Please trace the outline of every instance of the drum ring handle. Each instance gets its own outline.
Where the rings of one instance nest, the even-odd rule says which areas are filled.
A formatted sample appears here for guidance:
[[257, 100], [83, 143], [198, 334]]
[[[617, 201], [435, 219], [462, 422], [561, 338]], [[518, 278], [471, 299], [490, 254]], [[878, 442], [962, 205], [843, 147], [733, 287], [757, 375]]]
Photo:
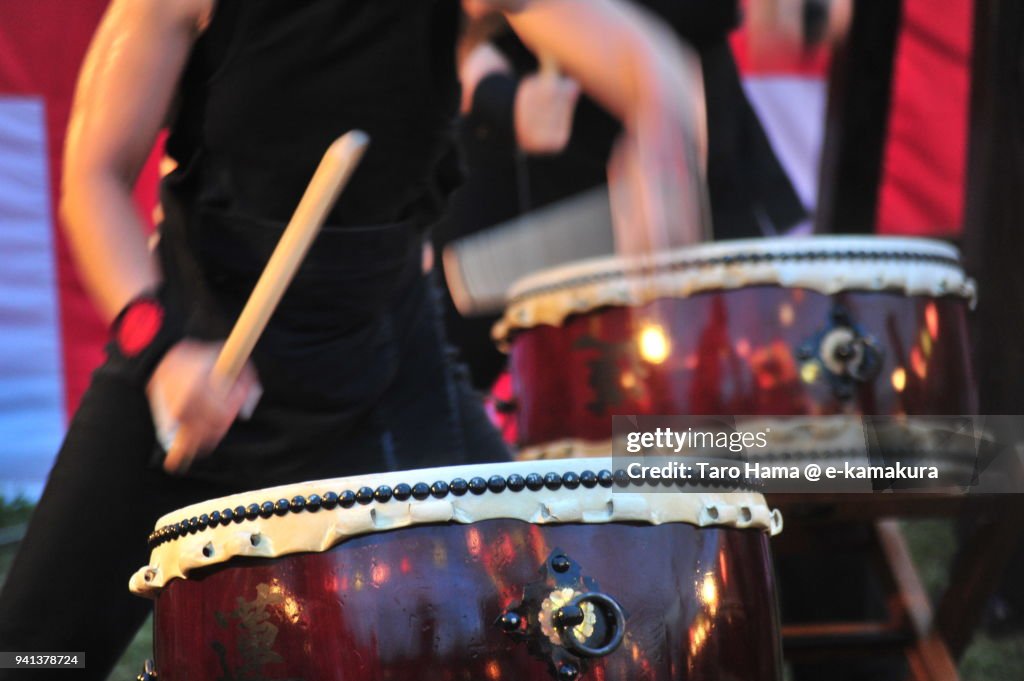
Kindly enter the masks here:
[[[625, 616], [621, 607], [611, 596], [598, 592], [579, 593], [555, 613], [554, 621], [565, 646], [580, 657], [600, 657], [608, 655], [615, 651], [623, 641], [625, 630]], [[572, 630], [574, 626], [582, 622], [582, 605], [585, 601], [600, 607], [614, 620], [609, 625], [610, 634], [606, 643], [599, 647], [589, 646], [577, 639]]]

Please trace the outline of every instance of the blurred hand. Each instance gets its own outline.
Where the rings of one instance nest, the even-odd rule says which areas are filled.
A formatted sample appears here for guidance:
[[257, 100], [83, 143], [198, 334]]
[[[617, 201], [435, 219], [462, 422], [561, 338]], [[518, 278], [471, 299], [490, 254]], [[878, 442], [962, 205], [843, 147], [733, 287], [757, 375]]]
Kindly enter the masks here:
[[461, 111], [466, 114], [472, 107], [473, 98], [477, 85], [488, 76], [495, 73], [512, 73], [512, 68], [507, 59], [492, 44], [484, 42], [474, 47], [459, 65], [459, 78], [462, 88]]
[[687, 163], [682, 145], [667, 135], [663, 137], [666, 143], [663, 154], [625, 134], [617, 143], [608, 164], [609, 193], [617, 254], [624, 256], [646, 257], [657, 253], [692, 245], [709, 239], [706, 211], [706, 196], [702, 187], [703, 177], [695, 163]]
[[514, 117], [517, 142], [520, 149], [528, 154], [553, 154], [561, 152], [567, 145], [572, 132], [572, 125], [576, 105], [580, 92], [578, 82], [555, 73], [539, 72], [521, 79], [516, 95]]
[[614, 148], [607, 167], [616, 250], [619, 255], [630, 257], [645, 257], [668, 250], [688, 246], [711, 238], [710, 210], [705, 178], [707, 141], [703, 85], [699, 61], [692, 52], [679, 54], [672, 75], [677, 85], [673, 91], [664, 91], [656, 106], [642, 110], [630, 123]]
[[242, 409], [246, 407], [245, 418], [250, 414], [260, 390], [254, 369], [248, 364], [234, 386], [225, 386], [211, 373], [222, 344], [184, 340], [173, 346], [157, 367], [147, 387], [147, 393], [159, 440], [168, 450], [163, 466], [166, 472], [179, 475], [186, 472], [195, 458], [207, 455], [219, 443]]

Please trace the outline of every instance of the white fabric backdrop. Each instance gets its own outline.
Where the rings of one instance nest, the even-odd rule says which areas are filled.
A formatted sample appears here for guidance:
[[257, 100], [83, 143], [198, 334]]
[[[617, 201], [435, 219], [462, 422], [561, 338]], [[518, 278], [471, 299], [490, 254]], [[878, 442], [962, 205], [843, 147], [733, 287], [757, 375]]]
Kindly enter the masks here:
[[60, 331], [47, 157], [45, 113], [42, 99], [27, 97], [0, 97], [0, 288], [0, 493], [9, 499], [21, 493], [33, 499], [39, 495], [64, 431], [64, 392], [60, 348]]

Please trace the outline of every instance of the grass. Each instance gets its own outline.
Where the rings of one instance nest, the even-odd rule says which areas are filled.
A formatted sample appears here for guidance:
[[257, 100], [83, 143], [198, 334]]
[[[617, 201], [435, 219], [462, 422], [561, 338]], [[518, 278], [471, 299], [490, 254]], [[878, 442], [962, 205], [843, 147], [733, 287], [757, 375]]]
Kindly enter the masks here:
[[[956, 538], [953, 523], [947, 520], [910, 521], [903, 524], [905, 534], [923, 583], [933, 599], [944, 590], [948, 579], [948, 570], [955, 550]], [[1024, 632], [1013, 636], [995, 639], [979, 631], [960, 664], [962, 681], [1010, 681], [1021, 678], [1024, 667]], [[144, 660], [152, 656], [152, 622], [150, 618], [142, 628], [110, 676], [108, 681], [121, 681], [134, 678], [142, 669]], [[8, 501], [0, 497], [0, 528], [25, 523], [30, 515], [32, 506], [22, 499]], [[16, 546], [0, 547], [0, 584], [5, 577], [15, 553]]]
[[108, 678], [108, 681], [124, 681], [128, 679], [135, 679], [142, 670], [145, 659], [153, 657], [152, 617], [149, 617], [139, 631], [131, 644]]
[[18, 497], [12, 500], [8, 500], [2, 495], [0, 495], [0, 527], [7, 527], [27, 522], [32, 512], [33, 505], [22, 497]]
[[[954, 556], [956, 541], [954, 522], [950, 520], [928, 520], [903, 523], [904, 533], [922, 581], [934, 603], [947, 586], [950, 565]], [[992, 638], [979, 629], [959, 665], [962, 681], [1013, 681], [1024, 678], [1024, 631], [1012, 636]]]
[[[3, 495], [0, 495], [0, 529], [22, 525], [28, 521], [33, 507], [31, 503], [20, 497], [12, 500], [5, 499]], [[16, 545], [0, 546], [0, 583], [2, 583], [15, 554]]]
[[[152, 656], [152, 618], [149, 617], [109, 677], [109, 681], [123, 681], [136, 678], [143, 668], [144, 661]], [[0, 494], [0, 529], [13, 527], [26, 523], [31, 515], [33, 504], [20, 497], [12, 500], [6, 499]], [[1, 586], [14, 559], [17, 548], [16, 543], [0, 547], [0, 584]]]

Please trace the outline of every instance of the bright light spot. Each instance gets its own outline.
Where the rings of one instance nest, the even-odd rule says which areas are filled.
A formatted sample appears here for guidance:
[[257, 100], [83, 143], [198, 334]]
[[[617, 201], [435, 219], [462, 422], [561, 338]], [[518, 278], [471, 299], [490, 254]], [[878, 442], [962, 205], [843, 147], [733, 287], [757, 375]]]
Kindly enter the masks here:
[[467, 531], [466, 540], [467, 538], [467, 547], [470, 554], [475, 557], [480, 555], [482, 545], [482, 541], [479, 530], [474, 527], [470, 527]]
[[699, 586], [699, 597], [707, 607], [712, 616], [717, 612], [719, 595], [718, 590], [718, 586], [714, 574], [709, 572], [705, 574]]
[[736, 342], [736, 352], [739, 357], [746, 358], [750, 355], [751, 349], [751, 344], [746, 338], [742, 338]]
[[800, 369], [800, 375], [802, 381], [809, 384], [815, 382], [819, 376], [820, 370], [818, 363], [814, 361], [810, 361], [803, 364]]
[[891, 383], [896, 392], [903, 392], [906, 386], [906, 370], [902, 367], [896, 367], [893, 371], [891, 377]]
[[934, 302], [930, 302], [926, 305], [925, 312], [925, 316], [926, 328], [929, 335], [934, 339], [938, 337], [939, 329], [939, 323], [937, 307]]
[[375, 587], [380, 587], [390, 579], [390, 567], [386, 564], [378, 564], [373, 566], [371, 573], [371, 579]]
[[291, 596], [287, 596], [283, 602], [283, 611], [288, 620], [293, 624], [298, 623], [301, 613], [301, 607], [295, 598]]
[[625, 371], [622, 375], [620, 379], [620, 384], [623, 389], [627, 390], [631, 390], [636, 387], [636, 378], [634, 374], [629, 371]]
[[500, 667], [497, 661], [492, 660], [487, 663], [486, 668], [486, 673], [487, 677], [493, 681], [497, 681], [501, 677]]
[[670, 344], [667, 336], [664, 330], [660, 326], [653, 324], [648, 324], [641, 330], [639, 338], [639, 347], [641, 357], [648, 362], [654, 364], [661, 364], [667, 359], [670, 353]]
[[779, 305], [778, 316], [780, 325], [784, 327], [788, 327], [792, 325], [795, 319], [795, 311], [791, 303], [786, 302]]
[[696, 657], [705, 644], [709, 636], [711, 627], [709, 620], [702, 612], [691, 626], [689, 631], [690, 645], [690, 653], [691, 657]]
[[925, 357], [926, 358], [930, 358], [933, 346], [932, 336], [926, 331], [922, 330], [920, 337], [920, 345]]
[[911, 349], [910, 358], [911, 367], [917, 376], [922, 379], [926, 378], [927, 372], [927, 364], [920, 349], [916, 346]]

